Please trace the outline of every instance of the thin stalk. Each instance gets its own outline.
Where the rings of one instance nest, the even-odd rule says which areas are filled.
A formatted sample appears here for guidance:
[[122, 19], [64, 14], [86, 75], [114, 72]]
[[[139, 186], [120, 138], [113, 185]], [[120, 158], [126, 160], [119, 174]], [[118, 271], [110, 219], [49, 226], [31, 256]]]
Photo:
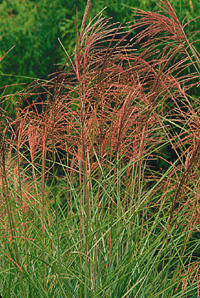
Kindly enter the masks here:
[[88, 244], [89, 234], [88, 236], [89, 230], [89, 211], [90, 205], [88, 192], [88, 188], [87, 183], [88, 185], [87, 176], [86, 159], [86, 151], [85, 147], [84, 138], [83, 139], [83, 163], [84, 179], [83, 183], [84, 189], [84, 201], [86, 212], [86, 234], [85, 251], [85, 258], [86, 256], [85, 263], [85, 287], [84, 292], [85, 298], [87, 298], [87, 280], [88, 270], [87, 266], [88, 252], [89, 242]]
[[[54, 137], [54, 131], [55, 115], [53, 115], [54, 119], [53, 118], [53, 123], [52, 140], [52, 152], [53, 166], [52, 164], [53, 170], [53, 180], [54, 198], [55, 206], [56, 226], [57, 241], [58, 255], [58, 264], [59, 274], [61, 271], [61, 267], [60, 250], [59, 231], [58, 222], [58, 216], [57, 212], [58, 208], [57, 197], [55, 190], [55, 179], [56, 175], [55, 164], [55, 149], [54, 142], [55, 144]], [[53, 110], [54, 112], [54, 109]]]
[[45, 220], [44, 216], [45, 204], [44, 194], [45, 184], [45, 173], [46, 155], [46, 150], [45, 146], [46, 140], [46, 136], [42, 136], [44, 137], [43, 143], [44, 142], [43, 146], [42, 157], [42, 173], [41, 177], [42, 191], [41, 198], [42, 216], [42, 233], [43, 251], [43, 271], [44, 283], [46, 289], [46, 283], [45, 279], [46, 275], [45, 270]]
[[[94, 287], [95, 291], [97, 289], [97, 285], [99, 285], [99, 284], [97, 276], [97, 269], [98, 253], [98, 242], [99, 236], [98, 232], [99, 224], [99, 199], [100, 191], [100, 187], [98, 187], [97, 196], [97, 209], [96, 226], [96, 231], [97, 229], [96, 236], [96, 242], [94, 256], [94, 269], [93, 267], [94, 275], [93, 279], [94, 281]], [[98, 178], [100, 181], [100, 171], [98, 174], [99, 178]], [[99, 272], [100, 270], [100, 263], [99, 265]]]
[[22, 221], [24, 234], [25, 244], [25, 248], [27, 259], [27, 260], [29, 271], [30, 273], [30, 261], [28, 251], [28, 244], [26, 234], [27, 231], [26, 230], [27, 228], [25, 223], [25, 219], [23, 207], [22, 190], [21, 180], [20, 165], [19, 146], [18, 145], [17, 152], [17, 171], [18, 177], [19, 189], [20, 201], [22, 217]]
[[19, 270], [19, 274], [21, 282], [21, 286], [20, 289], [22, 298], [25, 297], [24, 287], [24, 283], [22, 275], [22, 270], [20, 266], [19, 252], [18, 249], [16, 242], [15, 226], [14, 221], [12, 214], [12, 208], [10, 203], [9, 190], [8, 186], [6, 169], [5, 162], [5, 146], [4, 142], [5, 142], [1, 133], [0, 134], [0, 146], [1, 160], [2, 178], [3, 185], [3, 189], [5, 193], [5, 197], [7, 212], [9, 220], [9, 225], [11, 236], [11, 247], [13, 247], [13, 251], [15, 252], [16, 262], [18, 266]]
[[[114, 171], [113, 185], [112, 200], [109, 205], [111, 219], [110, 228], [109, 246], [109, 279], [111, 282], [112, 265], [111, 267], [112, 250], [112, 240], [113, 224], [113, 208], [115, 192], [116, 175], [116, 166], [115, 164]], [[111, 296], [111, 289], [109, 285], [110, 298]], [[117, 160], [115, 161], [116, 163], [117, 165]]]

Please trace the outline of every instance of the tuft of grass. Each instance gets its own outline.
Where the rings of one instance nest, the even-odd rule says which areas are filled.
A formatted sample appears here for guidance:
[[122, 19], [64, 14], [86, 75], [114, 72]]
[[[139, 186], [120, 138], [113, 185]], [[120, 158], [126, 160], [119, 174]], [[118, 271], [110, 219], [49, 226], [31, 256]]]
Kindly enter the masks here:
[[[1, 108], [0, 125], [0, 172], [1, 236], [0, 283], [3, 297], [145, 297], [198, 297], [199, 293], [199, 172], [199, 99], [192, 96], [191, 89], [199, 87], [199, 54], [195, 48], [195, 42], [184, 34], [184, 29], [169, 2], [160, 0], [161, 13], [135, 10], [137, 22], [123, 27], [120, 23], [112, 25], [99, 13], [94, 19], [87, 21], [90, 4], [88, 0], [81, 28], [76, 28], [77, 42], [73, 57], [69, 57], [65, 48], [67, 63], [56, 73], [52, 74], [48, 82], [34, 81], [20, 95], [15, 111], [16, 119], [11, 120]], [[126, 35], [138, 31], [133, 41], [137, 46], [137, 51], [124, 42]]]

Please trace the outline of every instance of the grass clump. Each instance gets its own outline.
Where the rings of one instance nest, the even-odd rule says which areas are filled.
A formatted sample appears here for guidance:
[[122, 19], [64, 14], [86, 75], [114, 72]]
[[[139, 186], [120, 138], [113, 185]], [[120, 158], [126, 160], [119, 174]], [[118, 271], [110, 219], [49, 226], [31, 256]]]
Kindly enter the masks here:
[[[46, 82], [35, 81], [21, 93], [15, 111], [16, 117], [13, 121], [1, 110], [0, 162], [1, 210], [1, 285], [3, 297], [165, 297], [198, 297], [199, 293], [199, 173], [199, 100], [191, 95], [191, 88], [199, 88], [199, 53], [195, 50], [193, 38], [187, 37], [168, 0], [159, 2], [162, 12], [158, 13], [135, 10], [136, 23], [126, 25], [126, 32], [122, 25], [111, 24], [100, 14], [87, 23], [90, 0], [88, 2], [80, 31], [76, 29], [77, 41], [73, 57], [68, 57], [66, 49], [66, 65]], [[139, 30], [131, 45], [124, 43], [127, 35]]]

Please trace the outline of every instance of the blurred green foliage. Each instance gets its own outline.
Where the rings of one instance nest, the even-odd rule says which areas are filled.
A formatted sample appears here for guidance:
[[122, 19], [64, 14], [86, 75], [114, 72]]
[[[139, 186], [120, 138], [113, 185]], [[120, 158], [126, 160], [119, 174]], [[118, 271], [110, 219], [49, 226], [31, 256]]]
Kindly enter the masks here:
[[[1, 21], [0, 32], [0, 52], [1, 56], [6, 52], [15, 44], [15, 48], [3, 59], [1, 66], [1, 74], [17, 75], [38, 78], [46, 78], [48, 74], [54, 70], [54, 65], [58, 60], [58, 50], [54, 47], [59, 45], [57, 40], [61, 35], [63, 20], [70, 19], [76, 10], [71, 8], [76, 4], [70, 5], [70, 1], [66, 7], [66, 1], [60, 0], [55, 0], [51, 1], [45, 0], [39, 1], [13, 0], [11, 1], [3, 1], [0, 5], [0, 17]], [[25, 78], [1, 76], [1, 86], [6, 84], [24, 82]], [[71, 27], [71, 36], [73, 31]], [[69, 38], [71, 39], [70, 33]]]
[[[1, 22], [0, 29], [0, 58], [14, 46], [15, 46], [6, 56], [0, 64], [1, 86], [1, 94], [4, 90], [3, 86], [14, 85], [6, 89], [7, 94], [13, 93], [24, 88], [19, 84], [28, 83], [34, 78], [47, 79], [49, 74], [56, 70], [57, 64], [65, 62], [65, 54], [57, 39], [60, 38], [67, 51], [72, 54], [75, 44], [75, 20], [78, 15], [78, 24], [80, 25], [86, 4], [87, 0], [5, 0], [0, 0], [0, 18]], [[113, 22], [124, 22], [133, 20], [133, 16], [132, 7], [148, 10], [158, 10], [157, 1], [153, 0], [92, 0], [91, 18], [101, 11], [107, 5], [107, 9], [102, 12], [104, 16], [113, 18]], [[181, 21], [186, 16], [188, 21], [199, 15], [199, 6], [197, 0], [172, 0], [171, 3]], [[193, 31], [198, 29], [200, 24], [198, 19], [190, 24], [189, 31]]]

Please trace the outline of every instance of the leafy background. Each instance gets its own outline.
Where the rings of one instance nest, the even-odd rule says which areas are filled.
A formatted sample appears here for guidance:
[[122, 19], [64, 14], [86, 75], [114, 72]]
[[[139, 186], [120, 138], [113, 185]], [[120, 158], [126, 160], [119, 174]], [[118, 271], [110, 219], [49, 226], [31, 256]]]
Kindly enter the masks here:
[[[2, 0], [0, 3], [0, 17], [1, 21], [0, 32], [0, 55], [1, 57], [14, 46], [14, 47], [6, 56], [2, 61], [0, 65], [1, 85], [1, 93], [8, 94], [12, 94], [24, 88], [20, 84], [30, 83], [33, 78], [47, 79], [49, 74], [55, 71], [59, 64], [65, 63], [65, 54], [58, 40], [59, 37], [70, 55], [73, 52], [75, 44], [75, 20], [78, 19], [79, 25], [86, 5], [86, 1], [80, 0], [41, 0], [11, 0], [13, 1]], [[133, 12], [132, 7], [148, 10], [158, 10], [157, 1], [149, 0], [125, 0], [92, 0], [91, 18], [107, 6], [107, 9], [103, 11], [103, 15], [107, 17], [112, 17], [112, 22], [120, 22], [124, 23], [132, 20]], [[171, 3], [180, 20], [185, 19], [189, 21], [195, 18], [199, 15], [199, 6], [197, 0], [172, 0]], [[198, 29], [200, 24], [199, 18], [188, 25], [190, 32]], [[9, 86], [5, 90], [4, 86]]]

